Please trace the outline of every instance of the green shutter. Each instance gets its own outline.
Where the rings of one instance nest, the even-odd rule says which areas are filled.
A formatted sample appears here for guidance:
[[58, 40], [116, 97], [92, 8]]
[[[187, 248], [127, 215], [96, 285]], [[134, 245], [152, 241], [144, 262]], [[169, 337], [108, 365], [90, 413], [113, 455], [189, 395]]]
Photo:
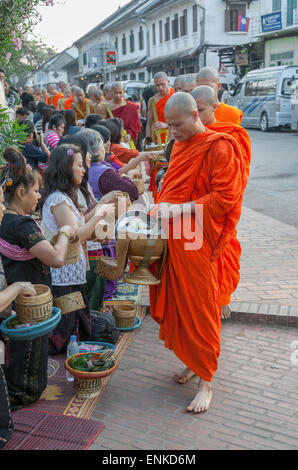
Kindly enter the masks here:
[[272, 9], [273, 12], [278, 11], [282, 10], [281, 9], [281, 0], [273, 0], [273, 4]]
[[297, 7], [297, 0], [287, 0], [287, 26], [289, 26], [293, 25], [294, 21], [294, 9], [298, 8]]

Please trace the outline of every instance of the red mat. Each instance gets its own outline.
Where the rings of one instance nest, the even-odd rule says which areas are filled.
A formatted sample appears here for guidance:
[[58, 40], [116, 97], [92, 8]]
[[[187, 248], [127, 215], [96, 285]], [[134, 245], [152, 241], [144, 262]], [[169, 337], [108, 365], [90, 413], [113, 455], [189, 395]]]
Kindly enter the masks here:
[[21, 409], [12, 413], [14, 427], [14, 431], [8, 443], [4, 446], [3, 450], [87, 450], [90, 445], [96, 438], [105, 426], [104, 424], [94, 420], [71, 417], [72, 416], [64, 416], [26, 409]]

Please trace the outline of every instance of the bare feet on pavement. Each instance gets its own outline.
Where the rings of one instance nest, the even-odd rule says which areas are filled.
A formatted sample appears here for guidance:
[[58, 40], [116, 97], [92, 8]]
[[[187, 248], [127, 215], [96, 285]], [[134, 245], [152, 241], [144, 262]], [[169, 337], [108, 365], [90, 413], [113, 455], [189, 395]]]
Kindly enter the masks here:
[[192, 372], [189, 368], [186, 368], [180, 373], [175, 374], [174, 378], [175, 382], [179, 383], [180, 384], [184, 384], [190, 380], [190, 379], [196, 375], [196, 374]]
[[230, 318], [231, 314], [231, 311], [229, 305], [225, 305], [227, 306], [222, 306], [221, 308], [221, 312], [222, 314], [221, 319], [226, 319]]
[[208, 410], [212, 399], [211, 383], [205, 381], [201, 379], [199, 386], [199, 390], [197, 394], [188, 407], [187, 406], [187, 411], [193, 411], [194, 413], [198, 413], [203, 412]]

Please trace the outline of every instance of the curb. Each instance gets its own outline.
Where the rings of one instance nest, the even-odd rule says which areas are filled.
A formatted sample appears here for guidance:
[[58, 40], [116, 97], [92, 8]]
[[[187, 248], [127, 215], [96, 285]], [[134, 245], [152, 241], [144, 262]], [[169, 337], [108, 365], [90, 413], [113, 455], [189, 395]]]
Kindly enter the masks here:
[[[231, 302], [231, 320], [240, 321], [246, 323], [251, 323], [274, 326], [293, 327], [298, 329], [298, 307], [275, 304], [263, 304], [244, 302]], [[150, 315], [150, 305], [144, 300], [141, 305], [147, 307], [146, 314]]]
[[241, 321], [248, 323], [255, 323], [274, 326], [281, 326], [298, 328], [298, 307], [294, 306], [281, 305], [277, 304], [265, 304], [245, 302], [231, 302], [231, 309], [232, 313], [230, 317], [234, 320]]

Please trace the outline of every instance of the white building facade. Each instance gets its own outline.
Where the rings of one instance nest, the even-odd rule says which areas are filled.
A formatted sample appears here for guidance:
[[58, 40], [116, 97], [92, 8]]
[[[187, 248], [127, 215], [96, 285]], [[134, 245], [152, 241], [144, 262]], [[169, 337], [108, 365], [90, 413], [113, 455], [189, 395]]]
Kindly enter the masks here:
[[[258, 67], [264, 65], [264, 53], [260, 47], [259, 57], [254, 58], [255, 50], [253, 46], [261, 41], [266, 47], [265, 58], [266, 65], [277, 65], [279, 57], [284, 54], [285, 58], [298, 52], [295, 30], [297, 26], [297, 0], [133, 0], [113, 14], [73, 44], [79, 49], [79, 78], [82, 82], [124, 80], [138, 80], [148, 82], [157, 71], [164, 70], [171, 76], [198, 71], [201, 67], [208, 65], [218, 68], [224, 63], [233, 72], [241, 70], [243, 74], [248, 66]], [[262, 20], [264, 15], [269, 15], [280, 10], [283, 22], [281, 30], [270, 34], [263, 32]], [[239, 31], [239, 17], [248, 18], [250, 26]], [[288, 39], [274, 46], [267, 41], [283, 35]], [[106, 57], [109, 51], [115, 52], [116, 61], [109, 64]], [[224, 60], [225, 54], [228, 59]]]

